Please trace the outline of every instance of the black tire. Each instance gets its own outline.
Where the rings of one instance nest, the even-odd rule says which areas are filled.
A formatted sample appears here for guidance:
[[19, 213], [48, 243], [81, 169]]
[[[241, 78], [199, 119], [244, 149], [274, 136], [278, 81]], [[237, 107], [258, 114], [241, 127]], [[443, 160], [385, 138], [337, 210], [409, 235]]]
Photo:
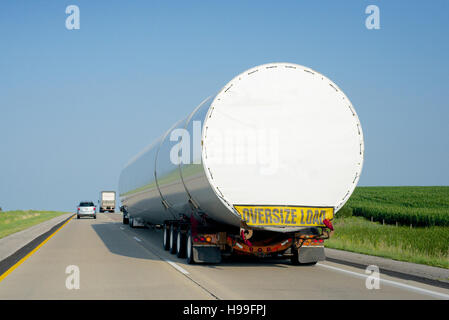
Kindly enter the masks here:
[[193, 243], [192, 234], [190, 230], [189, 231], [186, 237], [186, 262], [189, 264], [194, 264], [195, 262], [193, 256]]
[[92, 217], [95, 219], [96, 219], [96, 214]]
[[292, 246], [291, 248], [292, 254], [291, 258], [290, 256], [291, 264], [294, 265], [299, 265], [298, 250], [296, 247]]
[[123, 224], [126, 224], [124, 225], [129, 224], [129, 218], [126, 218], [124, 215], [123, 218]]
[[176, 254], [176, 242], [177, 232], [176, 228], [172, 225], [171, 224], [170, 233], [169, 250], [170, 253], [175, 254]]
[[134, 228], [134, 219], [131, 217], [129, 217], [129, 226], [132, 228]]
[[77, 215], [77, 219], [80, 219], [80, 217], [81, 216]]
[[170, 237], [170, 225], [166, 224], [164, 224], [163, 229], [164, 232], [163, 237], [163, 246], [164, 250], [168, 251], [170, 247], [169, 245]]
[[177, 251], [176, 253], [178, 258], [185, 258], [186, 256], [187, 243], [186, 238], [186, 234], [178, 230], [177, 235], [177, 243], [176, 248], [177, 246]]
[[99, 210], [101, 214], [102, 213], [105, 211], [102, 209]]

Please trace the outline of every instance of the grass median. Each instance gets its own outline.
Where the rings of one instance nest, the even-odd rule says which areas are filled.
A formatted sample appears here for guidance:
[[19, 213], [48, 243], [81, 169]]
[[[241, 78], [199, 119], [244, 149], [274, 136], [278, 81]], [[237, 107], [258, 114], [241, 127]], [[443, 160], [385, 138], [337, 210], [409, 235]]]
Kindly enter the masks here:
[[9, 235], [23, 230], [40, 223], [51, 219], [67, 213], [68, 212], [50, 211], [42, 211], [28, 210], [24, 211], [21, 210], [0, 212], [0, 239]]
[[326, 247], [389, 258], [396, 260], [424, 264], [438, 267], [449, 268], [449, 226], [447, 222], [449, 217], [449, 187], [358, 187], [351, 198], [344, 207], [337, 213], [334, 221], [335, 231], [331, 239], [326, 242]]

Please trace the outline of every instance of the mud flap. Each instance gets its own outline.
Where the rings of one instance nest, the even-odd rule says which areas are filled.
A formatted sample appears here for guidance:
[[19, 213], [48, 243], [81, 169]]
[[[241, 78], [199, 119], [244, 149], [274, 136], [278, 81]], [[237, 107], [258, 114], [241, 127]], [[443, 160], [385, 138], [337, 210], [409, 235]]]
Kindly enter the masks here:
[[219, 247], [209, 246], [194, 246], [193, 249], [193, 256], [195, 263], [220, 263], [221, 261], [221, 252]]
[[298, 257], [299, 263], [311, 263], [325, 260], [325, 256], [324, 247], [301, 247], [298, 253]]

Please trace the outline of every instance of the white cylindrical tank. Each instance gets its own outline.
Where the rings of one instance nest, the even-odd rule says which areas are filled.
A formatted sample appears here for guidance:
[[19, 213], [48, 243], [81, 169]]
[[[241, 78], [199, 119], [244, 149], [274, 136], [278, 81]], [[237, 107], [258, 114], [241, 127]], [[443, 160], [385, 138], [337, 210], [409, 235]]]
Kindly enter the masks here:
[[[160, 224], [167, 220], [178, 219], [181, 214], [190, 215], [193, 203], [212, 220], [239, 227], [243, 218], [242, 208], [291, 208], [330, 208], [336, 213], [350, 197], [359, 179], [363, 163], [364, 146], [362, 129], [356, 113], [350, 101], [337, 85], [321, 74], [307, 67], [289, 63], [273, 63], [255, 67], [240, 74], [233, 79], [217, 94], [205, 100], [187, 117], [178, 122], [151, 145], [129, 162], [121, 173], [119, 185], [120, 199], [132, 217], [140, 218], [150, 223]], [[283, 232], [297, 230], [303, 226], [301, 217], [293, 226], [282, 223], [268, 223], [268, 216], [264, 215], [267, 223], [262, 225], [252, 224], [256, 228]]]

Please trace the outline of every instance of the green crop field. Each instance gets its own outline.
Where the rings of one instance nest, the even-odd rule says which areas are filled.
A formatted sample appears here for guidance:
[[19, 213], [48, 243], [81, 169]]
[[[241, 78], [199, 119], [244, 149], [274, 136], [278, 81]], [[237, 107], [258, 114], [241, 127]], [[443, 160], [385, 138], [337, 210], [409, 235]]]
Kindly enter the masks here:
[[11, 234], [25, 229], [42, 222], [66, 213], [67, 212], [43, 211], [39, 211], [31, 210], [23, 211], [20, 210], [16, 211], [12, 211], [0, 212], [0, 238], [4, 237]]
[[334, 222], [335, 232], [332, 238], [325, 243], [327, 247], [392, 258], [396, 260], [407, 261], [441, 267], [449, 268], [449, 187], [358, 187], [345, 205], [337, 214]]
[[449, 226], [449, 187], [444, 186], [442, 187], [357, 187], [351, 197], [342, 210], [342, 215], [348, 215], [360, 216], [382, 222], [384, 220], [386, 224], [394, 224], [418, 226]]

